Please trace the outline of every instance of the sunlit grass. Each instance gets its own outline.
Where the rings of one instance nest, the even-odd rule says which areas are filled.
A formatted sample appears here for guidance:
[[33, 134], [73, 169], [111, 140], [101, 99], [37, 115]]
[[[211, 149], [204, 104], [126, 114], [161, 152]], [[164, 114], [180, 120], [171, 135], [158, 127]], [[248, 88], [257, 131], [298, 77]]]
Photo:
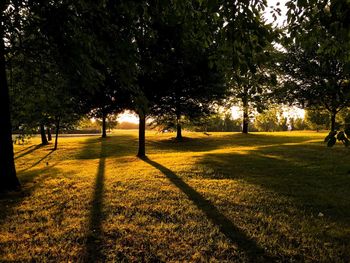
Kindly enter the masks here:
[[78, 262], [129, 261], [133, 262], [182, 261], [231, 261], [255, 262], [260, 261], [293, 261], [348, 262], [350, 258], [350, 181], [349, 150], [340, 145], [329, 149], [322, 143], [325, 133], [303, 132], [260, 133], [245, 135], [234, 133], [213, 133], [209, 136], [199, 133], [186, 133], [183, 143], [173, 140], [174, 134], [157, 134], [151, 131], [147, 135], [147, 147], [148, 159], [142, 160], [136, 157], [137, 149], [137, 131], [118, 131], [104, 141], [97, 137], [60, 138], [59, 150], [52, 152], [52, 145], [40, 147], [38, 138], [33, 138], [28, 145], [15, 146], [17, 172], [23, 186], [23, 192], [0, 196], [0, 261], [33, 261]]

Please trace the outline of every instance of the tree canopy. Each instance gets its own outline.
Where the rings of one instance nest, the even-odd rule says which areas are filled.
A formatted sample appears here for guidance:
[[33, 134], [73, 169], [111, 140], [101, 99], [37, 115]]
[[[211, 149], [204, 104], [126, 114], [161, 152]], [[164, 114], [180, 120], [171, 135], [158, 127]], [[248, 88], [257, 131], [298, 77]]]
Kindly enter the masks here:
[[282, 65], [285, 73], [284, 80], [286, 93], [282, 93], [291, 100], [295, 100], [303, 106], [316, 106], [326, 108], [330, 114], [331, 120], [331, 130], [335, 131], [335, 124], [336, 114], [350, 103], [350, 46], [349, 25], [345, 18], [349, 9], [349, 2], [343, 1], [310, 1], [310, 5], [303, 1], [298, 1], [297, 5], [292, 1], [288, 2], [289, 9], [288, 14], [288, 19], [291, 24], [288, 28], [288, 34], [285, 38], [284, 45], [286, 51]]

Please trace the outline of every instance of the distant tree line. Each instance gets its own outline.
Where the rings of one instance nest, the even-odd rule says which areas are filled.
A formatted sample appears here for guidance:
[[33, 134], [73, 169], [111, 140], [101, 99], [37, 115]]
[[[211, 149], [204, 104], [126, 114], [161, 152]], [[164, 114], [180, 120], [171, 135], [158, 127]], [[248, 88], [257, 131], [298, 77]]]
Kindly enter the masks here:
[[[316, 108], [305, 109], [305, 117], [287, 116], [285, 115], [281, 107], [276, 106], [274, 107], [270, 107], [261, 113], [257, 113], [253, 116], [250, 116], [248, 122], [250, 132], [266, 132], [281, 131], [304, 130], [313, 130], [317, 131], [326, 130], [330, 128], [331, 119], [326, 109]], [[214, 114], [204, 120], [199, 124], [193, 123], [186, 124], [186, 129], [204, 132], [243, 132], [243, 123], [242, 118], [234, 119], [230, 113], [226, 114]], [[339, 112], [338, 116], [337, 116], [335, 125], [337, 129], [350, 127], [350, 111], [346, 108]]]

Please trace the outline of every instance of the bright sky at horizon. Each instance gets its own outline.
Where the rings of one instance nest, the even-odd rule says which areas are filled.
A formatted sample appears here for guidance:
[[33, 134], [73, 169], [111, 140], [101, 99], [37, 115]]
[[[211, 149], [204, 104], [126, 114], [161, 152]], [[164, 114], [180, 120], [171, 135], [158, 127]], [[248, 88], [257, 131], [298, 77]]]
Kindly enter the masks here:
[[124, 111], [124, 112], [118, 115], [117, 121], [121, 123], [123, 122], [138, 123], [139, 121], [139, 120], [138, 116], [134, 113], [130, 111]]
[[[284, 117], [291, 118], [301, 118], [303, 119], [305, 115], [305, 110], [297, 107], [289, 107], [285, 106], [284, 108], [283, 106], [283, 113]], [[126, 122], [133, 123], [137, 124], [139, 121], [138, 116], [133, 112], [129, 111], [125, 111], [124, 113], [119, 114], [117, 119], [119, 123]], [[231, 109], [231, 114], [233, 119], [237, 119], [242, 118], [242, 110], [237, 106], [233, 106]]]

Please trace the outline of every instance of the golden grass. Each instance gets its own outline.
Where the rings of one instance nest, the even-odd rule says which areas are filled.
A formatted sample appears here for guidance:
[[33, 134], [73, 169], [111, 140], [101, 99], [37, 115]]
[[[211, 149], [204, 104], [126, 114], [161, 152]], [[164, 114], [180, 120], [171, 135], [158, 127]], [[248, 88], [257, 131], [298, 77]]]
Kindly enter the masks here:
[[330, 149], [323, 144], [324, 133], [302, 132], [261, 133], [246, 135], [231, 133], [214, 133], [210, 136], [197, 133], [185, 133], [186, 137], [182, 143], [172, 139], [175, 134], [157, 134], [151, 131], [147, 135], [147, 148], [148, 158], [142, 160], [136, 157], [137, 147], [137, 131], [118, 131], [104, 141], [97, 137], [60, 138], [59, 150], [52, 151], [52, 145], [38, 147], [39, 140], [34, 137], [28, 145], [15, 146], [16, 167], [24, 189], [19, 193], [11, 193], [0, 197], [0, 261], [111, 262], [166, 262], [182, 261], [199, 262], [316, 261], [325, 262], [350, 260], [350, 200], [349, 151], [340, 145]]

